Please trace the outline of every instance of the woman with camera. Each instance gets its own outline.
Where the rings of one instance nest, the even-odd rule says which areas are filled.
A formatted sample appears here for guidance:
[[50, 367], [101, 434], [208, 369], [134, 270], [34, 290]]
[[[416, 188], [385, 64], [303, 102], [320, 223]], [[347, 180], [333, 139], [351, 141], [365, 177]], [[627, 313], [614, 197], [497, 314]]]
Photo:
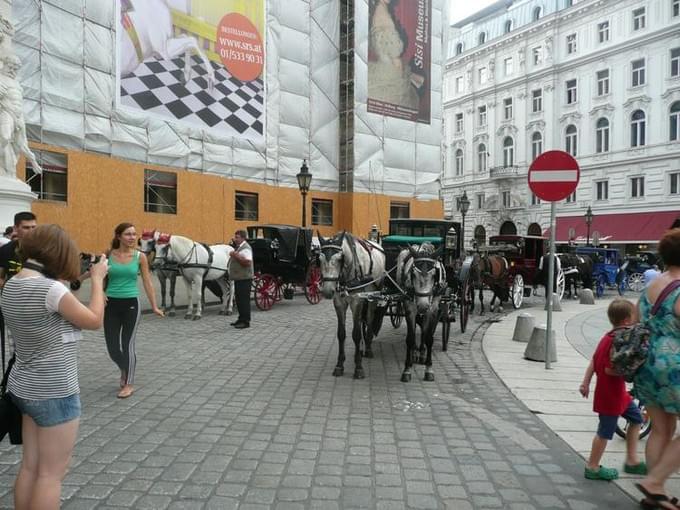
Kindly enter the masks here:
[[21, 466], [15, 484], [14, 504], [17, 510], [34, 509], [58, 509], [60, 505], [61, 482], [66, 472], [77, 436], [81, 411], [77, 370], [78, 342], [81, 337], [81, 329], [98, 329], [103, 325], [104, 305], [103, 281], [109, 266], [105, 258], [91, 267], [92, 293], [90, 304], [86, 306], [80, 303], [64, 283], [79, 277], [80, 263], [77, 246], [58, 225], [40, 225], [21, 239], [22, 269], [4, 285], [2, 297], [2, 307], [6, 323], [15, 343], [15, 362], [10, 372], [7, 391], [22, 415], [23, 453]]
[[146, 256], [137, 249], [137, 234], [134, 226], [130, 223], [121, 223], [115, 228], [114, 235], [108, 256], [109, 272], [106, 290], [107, 301], [104, 319], [104, 330], [108, 353], [121, 372], [119, 398], [128, 398], [134, 391], [133, 385], [136, 365], [135, 342], [136, 332], [139, 322], [141, 310], [139, 302], [139, 291], [137, 285], [137, 276], [141, 272], [144, 289], [154, 313], [162, 317], [164, 313], [157, 306], [148, 263]]

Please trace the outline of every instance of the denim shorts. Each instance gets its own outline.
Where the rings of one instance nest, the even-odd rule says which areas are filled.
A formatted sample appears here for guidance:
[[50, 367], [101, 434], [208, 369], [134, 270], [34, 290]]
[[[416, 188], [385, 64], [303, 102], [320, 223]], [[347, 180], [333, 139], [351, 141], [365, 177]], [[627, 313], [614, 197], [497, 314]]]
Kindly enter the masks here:
[[[615, 432], [619, 416], [614, 416], [599, 414], [599, 424], [597, 434], [600, 437], [608, 440], [612, 439]], [[639, 407], [633, 402], [631, 402], [627, 409], [620, 415], [630, 423], [636, 425], [641, 425], [643, 422], [643, 418]]]
[[10, 397], [21, 413], [30, 416], [39, 427], [49, 427], [56, 426], [71, 421], [80, 417], [81, 413], [81, 405], [79, 393], [67, 397], [37, 400], [20, 398], [10, 393]]

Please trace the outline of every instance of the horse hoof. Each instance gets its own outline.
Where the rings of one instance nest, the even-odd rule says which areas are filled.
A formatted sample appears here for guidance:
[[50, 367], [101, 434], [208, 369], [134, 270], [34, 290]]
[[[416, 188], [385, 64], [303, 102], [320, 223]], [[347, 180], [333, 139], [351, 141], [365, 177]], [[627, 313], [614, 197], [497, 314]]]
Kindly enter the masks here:
[[360, 370], [355, 370], [353, 377], [355, 379], [364, 379], [365, 377], [365, 375], [363, 369], [358, 369]]
[[176, 316], [176, 312], [174, 311], [170, 311], [168, 314], [169, 317], [174, 317]]
[[226, 313], [227, 316], [229, 316], [233, 314], [233, 311], [231, 310], [227, 310]]
[[401, 382], [410, 382], [411, 380], [411, 374], [409, 373], [403, 373], [401, 377]]
[[224, 310], [219, 310], [218, 313], [219, 316], [223, 316], [227, 314], [226, 313]]
[[194, 316], [192, 320], [195, 321], [200, 320], [201, 318], [201, 316], [199, 315], [195, 315], [197, 316]]
[[372, 350], [365, 350], [363, 356], [363, 357], [371, 359], [374, 357]]
[[192, 316], [189, 314], [185, 315], [184, 318], [185, 320], [189, 320], [192, 319]]
[[424, 376], [424, 381], [431, 382], [435, 380], [434, 374], [430, 372], [426, 372]]
[[332, 375], [336, 377], [343, 376], [344, 374], [344, 368], [340, 367], [335, 367], [335, 368]]

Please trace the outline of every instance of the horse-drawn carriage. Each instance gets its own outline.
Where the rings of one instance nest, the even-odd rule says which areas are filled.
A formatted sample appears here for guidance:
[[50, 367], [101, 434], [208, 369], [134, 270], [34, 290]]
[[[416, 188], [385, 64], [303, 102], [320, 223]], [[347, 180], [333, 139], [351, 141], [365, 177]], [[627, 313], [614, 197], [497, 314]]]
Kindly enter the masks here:
[[598, 297], [602, 297], [606, 288], [616, 288], [619, 294], [623, 295], [626, 289], [627, 285], [625, 273], [622, 269], [622, 260], [619, 250], [615, 249], [584, 246], [578, 246], [574, 251], [577, 255], [590, 257], [593, 263], [592, 278], [595, 285], [595, 292]]
[[644, 272], [650, 269], [663, 267], [663, 265], [657, 253], [645, 251], [647, 252], [640, 252], [632, 256], [627, 257], [621, 266], [621, 270], [623, 274], [623, 279], [627, 288], [635, 292], [641, 292], [644, 288]]
[[309, 303], [316, 304], [321, 300], [321, 273], [318, 266], [316, 253], [312, 243], [312, 230], [295, 226], [275, 225], [257, 225], [248, 227], [248, 242], [252, 248], [255, 275], [253, 281], [253, 294], [256, 306], [263, 311], [271, 309], [274, 304], [282, 299], [293, 299], [295, 287], [302, 287]]

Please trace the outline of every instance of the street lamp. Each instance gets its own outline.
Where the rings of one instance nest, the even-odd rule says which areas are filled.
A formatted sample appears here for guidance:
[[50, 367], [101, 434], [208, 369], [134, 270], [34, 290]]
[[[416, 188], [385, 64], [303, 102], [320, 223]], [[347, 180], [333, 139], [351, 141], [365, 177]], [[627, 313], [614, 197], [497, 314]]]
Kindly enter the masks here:
[[306, 227], [306, 196], [309, 190], [312, 178], [312, 174], [310, 173], [308, 168], [306, 164], [306, 160], [303, 160], [303, 163], [300, 169], [300, 171], [296, 176], [300, 192], [302, 196], [302, 227]]
[[594, 216], [591, 209], [591, 206], [588, 206], [587, 210], [584, 216], [587, 227], [587, 229], [586, 246], [590, 246], [590, 232], [591, 226], [593, 219]]
[[469, 209], [470, 203], [465, 190], [462, 196], [459, 200], [459, 206], [462, 217], [461, 231], [462, 246], [464, 250], [465, 228], [465, 217]]

